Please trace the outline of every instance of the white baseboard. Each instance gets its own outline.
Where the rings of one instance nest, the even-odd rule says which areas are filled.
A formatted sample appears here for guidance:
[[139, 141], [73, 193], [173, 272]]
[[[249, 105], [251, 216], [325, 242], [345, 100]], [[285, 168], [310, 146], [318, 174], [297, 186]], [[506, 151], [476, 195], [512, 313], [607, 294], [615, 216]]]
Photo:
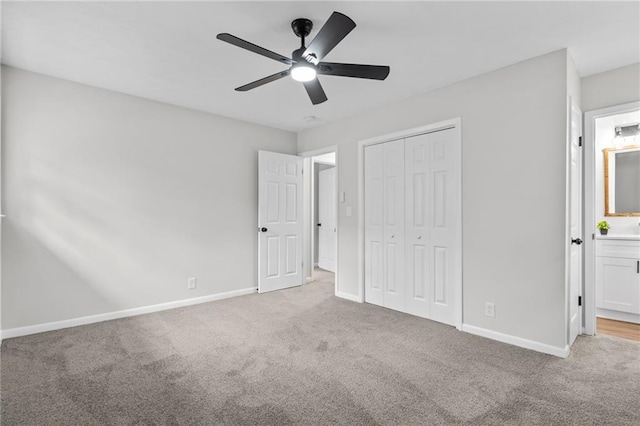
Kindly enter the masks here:
[[256, 293], [258, 287], [252, 287], [243, 289], [222, 293], [170, 302], [147, 306], [82, 317], [59, 321], [2, 330], [1, 335], [4, 339], [22, 336], [89, 324], [110, 320], [140, 315], [203, 303]]
[[596, 316], [599, 317], [615, 320], [640, 324], [640, 315], [631, 313], [624, 312], [605, 309], [600, 308], [596, 308]]
[[355, 302], [359, 303], [363, 303], [362, 302], [358, 296], [338, 291], [336, 291], [335, 295], [338, 297]]
[[557, 347], [534, 341], [482, 328], [466, 324], [462, 324], [462, 331], [505, 343], [548, 354], [564, 358], [568, 357], [570, 350], [568, 345], [563, 348]]

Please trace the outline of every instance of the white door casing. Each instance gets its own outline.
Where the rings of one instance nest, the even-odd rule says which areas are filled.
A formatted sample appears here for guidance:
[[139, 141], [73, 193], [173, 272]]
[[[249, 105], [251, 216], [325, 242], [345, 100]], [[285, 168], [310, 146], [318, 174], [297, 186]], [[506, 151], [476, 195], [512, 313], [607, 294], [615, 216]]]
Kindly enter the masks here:
[[581, 111], [572, 100], [571, 105], [569, 140], [570, 158], [569, 174], [570, 178], [570, 204], [569, 208], [570, 226], [570, 256], [568, 309], [569, 313], [569, 346], [572, 345], [582, 328], [582, 308], [579, 304], [582, 294], [583, 259], [582, 202], [582, 167], [583, 161], [582, 150], [580, 141], [582, 124], [581, 119]]
[[336, 187], [335, 183], [336, 171], [336, 167], [330, 168], [319, 172], [318, 193], [318, 240], [319, 238], [318, 246], [319, 250], [318, 261], [318, 267], [332, 272], [336, 272]]
[[258, 237], [258, 270], [258, 291], [261, 293], [301, 285], [303, 277], [302, 270], [302, 158], [292, 155], [263, 151], [259, 151], [259, 174]]

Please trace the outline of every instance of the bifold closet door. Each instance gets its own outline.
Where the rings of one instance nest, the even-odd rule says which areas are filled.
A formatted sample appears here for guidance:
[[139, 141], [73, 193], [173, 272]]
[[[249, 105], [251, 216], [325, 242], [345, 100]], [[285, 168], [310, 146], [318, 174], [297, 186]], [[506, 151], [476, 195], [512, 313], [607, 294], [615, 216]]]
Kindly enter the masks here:
[[431, 185], [430, 174], [430, 139], [428, 134], [407, 138], [405, 144], [405, 164], [406, 200], [405, 216], [406, 230], [406, 274], [407, 290], [405, 294], [406, 300], [406, 312], [418, 316], [429, 318], [429, 285], [431, 281], [430, 228], [430, 204], [428, 200], [428, 189]]
[[458, 234], [457, 223], [456, 198], [459, 185], [459, 175], [456, 165], [458, 154], [453, 143], [454, 130], [450, 129], [407, 138], [405, 143], [406, 217], [406, 312], [448, 324], [454, 325], [455, 320], [455, 283], [457, 279], [458, 250], [456, 240]]
[[365, 301], [398, 310], [404, 310], [404, 267], [404, 140], [399, 140], [365, 147], [365, 266]]
[[382, 144], [366, 146], [364, 152], [364, 234], [365, 238], [364, 245], [364, 258], [365, 302], [382, 306], [383, 302], [384, 270], [383, 266], [384, 234], [383, 228], [384, 212], [384, 149]]

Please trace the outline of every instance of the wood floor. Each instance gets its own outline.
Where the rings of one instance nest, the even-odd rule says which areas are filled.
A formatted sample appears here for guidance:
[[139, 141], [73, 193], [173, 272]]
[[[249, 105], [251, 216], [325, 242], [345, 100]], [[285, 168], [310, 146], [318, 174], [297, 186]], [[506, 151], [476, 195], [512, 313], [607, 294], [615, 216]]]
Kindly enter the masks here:
[[640, 341], [640, 324], [637, 324], [598, 317], [596, 322], [597, 328], [597, 333], [611, 335], [628, 339]]

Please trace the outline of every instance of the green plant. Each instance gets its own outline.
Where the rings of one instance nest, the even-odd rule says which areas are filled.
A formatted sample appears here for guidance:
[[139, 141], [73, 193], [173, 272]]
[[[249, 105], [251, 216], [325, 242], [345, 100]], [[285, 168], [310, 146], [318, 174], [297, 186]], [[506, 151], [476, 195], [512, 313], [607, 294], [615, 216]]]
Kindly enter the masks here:
[[601, 230], [607, 230], [609, 229], [609, 225], [607, 221], [602, 221], [597, 224], [597, 228]]

